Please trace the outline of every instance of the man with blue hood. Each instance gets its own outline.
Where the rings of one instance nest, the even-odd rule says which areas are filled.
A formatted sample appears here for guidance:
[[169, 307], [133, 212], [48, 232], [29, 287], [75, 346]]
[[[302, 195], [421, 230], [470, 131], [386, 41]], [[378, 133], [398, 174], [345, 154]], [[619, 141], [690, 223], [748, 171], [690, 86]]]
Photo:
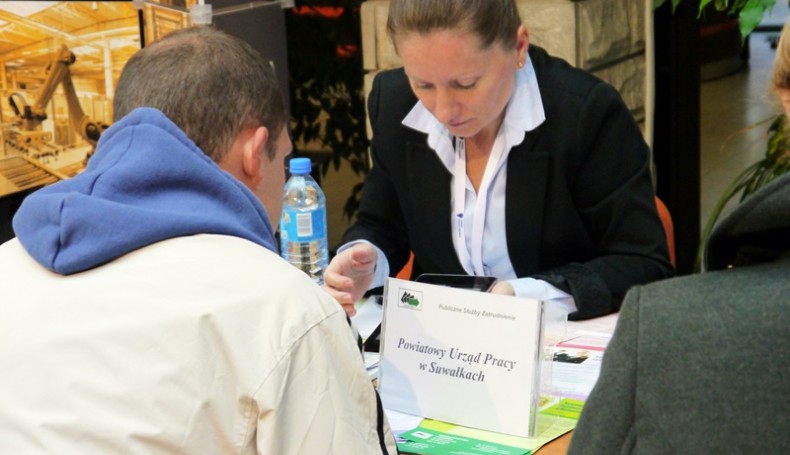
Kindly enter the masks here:
[[104, 133], [86, 170], [78, 176], [41, 189], [26, 199], [13, 220], [16, 238], [0, 246], [0, 453], [280, 454], [325, 453], [396, 454], [395, 444], [343, 309], [303, 273], [278, 257], [273, 227], [281, 215], [284, 162], [292, 147], [287, 132], [287, 115], [271, 65], [244, 42], [205, 25], [177, 31], [141, 50], [129, 60], [118, 82], [114, 103], [114, 125]]

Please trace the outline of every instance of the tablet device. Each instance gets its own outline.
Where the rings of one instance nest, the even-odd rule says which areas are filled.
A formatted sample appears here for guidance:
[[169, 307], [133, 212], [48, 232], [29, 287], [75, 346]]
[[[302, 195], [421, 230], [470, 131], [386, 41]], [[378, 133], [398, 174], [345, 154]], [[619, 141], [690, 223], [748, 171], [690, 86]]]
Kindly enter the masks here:
[[425, 273], [418, 276], [414, 281], [423, 283], [448, 286], [451, 287], [488, 292], [497, 281], [496, 277], [486, 276], [478, 276], [458, 274], [443, 274]]

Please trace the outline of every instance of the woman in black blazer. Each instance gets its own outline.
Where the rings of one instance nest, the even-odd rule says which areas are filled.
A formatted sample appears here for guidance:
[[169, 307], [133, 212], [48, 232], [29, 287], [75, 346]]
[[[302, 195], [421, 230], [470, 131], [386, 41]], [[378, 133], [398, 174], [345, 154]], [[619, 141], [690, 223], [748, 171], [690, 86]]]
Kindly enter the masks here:
[[353, 315], [353, 303], [369, 288], [382, 284], [386, 276], [396, 274], [414, 252], [413, 276], [423, 272], [496, 276], [500, 281], [495, 292], [557, 301], [567, 307], [573, 320], [615, 312], [629, 287], [672, 276], [665, 236], [655, 205], [648, 150], [639, 129], [617, 92], [609, 85], [530, 44], [514, 1], [448, 0], [392, 0], [387, 30], [405, 67], [376, 75], [367, 106], [373, 133], [371, 152], [373, 165], [367, 177], [356, 222], [344, 235], [345, 243], [324, 274], [325, 288]]

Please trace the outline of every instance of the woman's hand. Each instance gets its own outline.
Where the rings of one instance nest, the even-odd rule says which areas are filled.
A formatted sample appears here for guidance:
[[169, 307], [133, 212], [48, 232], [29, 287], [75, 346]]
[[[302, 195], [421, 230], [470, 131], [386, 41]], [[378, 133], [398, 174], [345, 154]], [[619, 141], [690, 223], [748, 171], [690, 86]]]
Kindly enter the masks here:
[[338, 254], [334, 257], [324, 272], [324, 289], [340, 303], [349, 316], [354, 316], [356, 312], [354, 304], [361, 298], [368, 289], [373, 279], [377, 260], [376, 250], [370, 245], [363, 242], [352, 246]]
[[515, 292], [511, 284], [506, 281], [497, 281], [492, 288], [488, 291], [491, 293], [511, 296], [515, 296]]

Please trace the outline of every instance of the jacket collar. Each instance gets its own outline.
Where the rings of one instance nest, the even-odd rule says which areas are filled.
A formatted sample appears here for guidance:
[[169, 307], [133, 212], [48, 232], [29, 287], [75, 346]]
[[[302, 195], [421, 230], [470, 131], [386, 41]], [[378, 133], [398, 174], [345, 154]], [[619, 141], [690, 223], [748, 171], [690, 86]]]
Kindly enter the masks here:
[[[505, 146], [507, 150], [522, 143], [526, 133], [535, 129], [545, 121], [545, 114], [534, 67], [529, 56], [526, 65], [516, 72], [516, 82], [514, 91], [508, 104], [502, 126], [505, 136]], [[435, 151], [446, 168], [452, 172], [453, 165], [455, 160], [455, 152], [450, 134], [447, 129], [419, 100], [402, 121], [403, 125], [428, 135], [427, 144]]]
[[705, 245], [702, 264], [703, 271], [716, 270], [773, 261], [790, 251], [790, 173], [785, 173], [749, 196], [715, 227]]

